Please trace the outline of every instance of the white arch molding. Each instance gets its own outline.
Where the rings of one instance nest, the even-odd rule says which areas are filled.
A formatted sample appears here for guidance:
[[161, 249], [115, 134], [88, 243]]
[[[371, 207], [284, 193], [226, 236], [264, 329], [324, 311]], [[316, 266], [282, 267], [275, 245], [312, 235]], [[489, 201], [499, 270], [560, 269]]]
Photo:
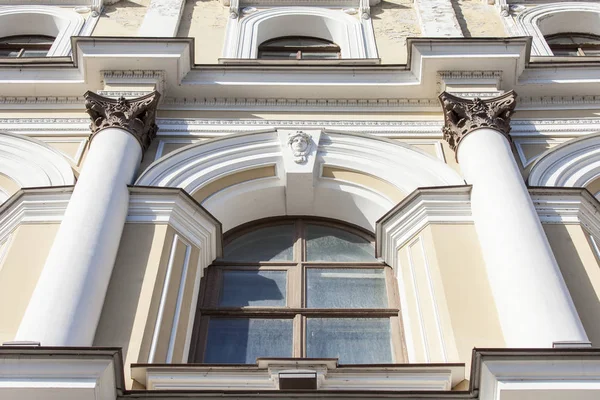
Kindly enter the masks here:
[[[286, 215], [307, 215], [329, 217], [355, 224], [374, 232], [376, 220], [397, 203], [379, 189], [358, 183], [322, 177], [323, 167], [334, 167], [357, 172], [380, 179], [395, 188], [406, 196], [418, 187], [433, 186], [462, 185], [464, 181], [458, 174], [444, 163], [414, 147], [398, 142], [364, 135], [332, 132], [322, 132], [312, 155], [314, 162], [303, 176], [292, 175], [297, 172], [290, 170], [292, 164], [280, 139], [281, 132], [273, 131], [246, 133], [194, 144], [178, 150], [155, 162], [144, 171], [135, 185], [149, 186], [180, 187], [189, 193], [193, 193], [226, 176], [261, 167], [274, 166], [276, 175], [247, 181], [224, 188], [206, 199], [202, 205], [222, 223], [224, 231], [244, 223], [262, 218]], [[292, 180], [305, 183], [304, 179], [309, 179], [309, 184], [300, 191], [288, 184]]]
[[528, 180], [529, 186], [584, 187], [600, 176], [600, 132], [583, 137], [571, 140], [547, 151], [539, 157], [537, 161], [533, 164]]
[[55, 6], [36, 6], [23, 5], [19, 6], [0, 6], [0, 37], [19, 35], [44, 35], [51, 36], [56, 38], [47, 55], [48, 56], [68, 56], [71, 50], [71, 37], [78, 35], [85, 22], [84, 18], [74, 11]]
[[21, 187], [33, 187], [56, 186], [74, 185], [75, 179], [70, 165], [62, 154], [40, 141], [20, 135], [0, 131], [0, 174], [5, 175]]
[[517, 16], [515, 21], [519, 35], [532, 36], [532, 56], [552, 56], [553, 54], [543, 36], [564, 32], [581, 32], [595, 34], [600, 34], [600, 4], [591, 2], [587, 3], [581, 2], [556, 2], [554, 3], [540, 5], [526, 10]]
[[284, 36], [311, 36], [329, 40], [340, 46], [342, 58], [378, 58], [371, 19], [358, 19], [348, 15], [340, 10], [333, 10], [316, 7], [278, 7], [271, 9], [263, 10], [238, 18], [228, 20], [225, 44], [223, 54], [224, 58], [255, 59], [258, 54], [258, 46], [267, 40]]

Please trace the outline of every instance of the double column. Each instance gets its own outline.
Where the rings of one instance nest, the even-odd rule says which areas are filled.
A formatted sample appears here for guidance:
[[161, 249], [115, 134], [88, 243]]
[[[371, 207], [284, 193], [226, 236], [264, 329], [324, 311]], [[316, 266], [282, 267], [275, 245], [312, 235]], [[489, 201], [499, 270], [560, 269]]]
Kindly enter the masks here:
[[453, 149], [467, 183], [472, 185], [471, 203], [473, 219], [482, 250], [489, 280], [507, 347], [552, 347], [553, 343], [563, 341], [589, 342], [537, 214], [533, 203], [512, 152], [509, 133], [510, 129], [510, 119], [516, 104], [516, 96], [513, 91], [489, 100], [476, 99], [472, 101], [457, 97], [444, 92], [440, 96], [445, 118], [444, 137]]
[[85, 107], [92, 120], [91, 127], [93, 135], [85, 162], [53, 244], [16, 336], [16, 341], [35, 341], [44, 346], [91, 346], [93, 341], [119, 245], [128, 210], [129, 196], [127, 184], [131, 184], [144, 152], [156, 135], [155, 112], [159, 96], [157, 92], [132, 100], [112, 100], [87, 91]]

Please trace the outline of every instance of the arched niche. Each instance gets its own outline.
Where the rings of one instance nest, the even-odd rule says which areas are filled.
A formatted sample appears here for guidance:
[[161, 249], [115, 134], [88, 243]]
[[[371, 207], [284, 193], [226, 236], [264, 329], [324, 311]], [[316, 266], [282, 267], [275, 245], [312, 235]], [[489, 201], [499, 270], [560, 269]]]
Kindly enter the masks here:
[[264, 42], [278, 37], [293, 36], [310, 36], [332, 41], [341, 48], [341, 58], [378, 58], [373, 31], [370, 20], [361, 20], [346, 14], [341, 11], [315, 7], [277, 7], [256, 12], [238, 19], [233, 19], [228, 22], [226, 41], [224, 51], [224, 58], [256, 59], [258, 54], [258, 46]]
[[600, 132], [594, 134], [568, 141], [549, 150], [542, 154], [533, 165], [528, 178], [528, 182], [530, 186], [587, 187], [600, 176]]
[[85, 21], [83, 17], [74, 11], [55, 6], [38, 6], [23, 5], [19, 6], [12, 6], [0, 7], [0, 38], [4, 37], [20, 35], [41, 35], [54, 37], [55, 41], [46, 56], [68, 56], [71, 50], [71, 37], [78, 35]]
[[58, 186], [72, 185], [76, 182], [69, 163], [62, 154], [40, 141], [20, 135], [0, 131], [0, 184], [1, 188], [0, 201], [11, 195], [20, 188], [31, 187]]
[[373, 232], [376, 220], [406, 196], [419, 187], [462, 185], [464, 180], [443, 162], [410, 145], [365, 135], [334, 132], [308, 131], [314, 141], [307, 163], [296, 164], [285, 140], [291, 131], [273, 130], [264, 132], [246, 133], [194, 144], [178, 150], [155, 162], [140, 175], [135, 185], [179, 187], [187, 191], [221, 222], [225, 231], [247, 222], [263, 218], [286, 215], [306, 215], [333, 218], [360, 226]]
[[560, 33], [569, 32], [580, 32], [598, 35], [600, 34], [600, 4], [594, 3], [572, 2], [557, 2], [553, 3], [541, 5], [525, 10], [517, 16], [516, 23], [521, 35], [532, 36], [532, 56], [552, 56], [553, 54], [550, 48], [546, 42], [544, 36]]

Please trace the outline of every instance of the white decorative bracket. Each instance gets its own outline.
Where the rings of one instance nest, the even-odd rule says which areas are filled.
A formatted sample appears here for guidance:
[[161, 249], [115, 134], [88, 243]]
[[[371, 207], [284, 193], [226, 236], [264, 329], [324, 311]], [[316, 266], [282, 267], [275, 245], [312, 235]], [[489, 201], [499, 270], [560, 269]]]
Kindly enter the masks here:
[[361, 18], [366, 20], [370, 19], [370, 4], [369, 0], [359, 0], [359, 9], [361, 17]]
[[286, 211], [288, 215], [293, 215], [312, 214], [313, 210], [314, 196], [314, 181], [317, 174], [315, 170], [317, 150], [322, 130], [299, 130], [279, 129], [277, 130], [281, 145], [286, 184]]
[[239, 16], [239, 9], [240, 7], [239, 0], [230, 0], [230, 18], [235, 19], [237, 19]]

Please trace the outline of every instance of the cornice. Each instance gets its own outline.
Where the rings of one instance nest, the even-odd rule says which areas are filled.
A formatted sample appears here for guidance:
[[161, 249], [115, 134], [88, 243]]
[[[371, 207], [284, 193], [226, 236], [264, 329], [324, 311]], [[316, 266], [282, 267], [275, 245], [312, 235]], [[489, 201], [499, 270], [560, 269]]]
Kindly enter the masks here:
[[[133, 186], [129, 187], [130, 195], [127, 223], [134, 223], [169, 224], [191, 243], [200, 249], [205, 267], [209, 264], [223, 253], [221, 241], [222, 229], [219, 221], [181, 189]], [[0, 206], [0, 242], [4, 241], [18, 226], [24, 223], [38, 223], [43, 224], [54, 223], [59, 224], [62, 220], [73, 190], [73, 186], [21, 189]]]
[[[319, 99], [251, 98], [203, 98], [167, 97], [162, 100], [159, 109], [164, 110], [228, 111], [277, 111], [306, 112], [327, 110], [333, 112], [400, 112], [404, 111], [421, 112], [440, 112], [439, 100], [433, 98], [429, 99], [425, 98], [347, 99], [323, 98]], [[532, 110], [567, 110], [600, 109], [600, 95], [582, 96], [526, 96], [517, 98], [517, 111]], [[80, 109], [86, 100], [81, 96], [0, 96], [0, 109]], [[152, 90], [99, 90], [98, 94], [108, 97], [117, 97], [134, 98], [148, 94]], [[464, 92], [451, 92], [456, 96], [464, 98], [483, 97], [494, 97], [500, 95], [502, 91], [468, 91]], [[136, 83], [123, 81], [123, 85]]]
[[[407, 243], [420, 231], [431, 224], [472, 224], [473, 220], [471, 215], [470, 186], [423, 188], [416, 190], [382, 217], [376, 224], [376, 255], [395, 268], [398, 264], [398, 250]], [[600, 203], [585, 188], [540, 187], [528, 188], [538, 216], [543, 224], [579, 224], [594, 236], [600, 238]]]
[[[159, 136], [203, 136], [214, 137], [263, 129], [272, 129], [277, 127], [308, 128], [314, 127], [352, 132], [361, 132], [391, 138], [417, 137], [438, 139], [442, 137], [441, 128], [443, 122], [434, 120], [419, 121], [415, 120], [408, 121], [322, 120], [272, 120], [208, 119], [158, 118], [156, 122], [159, 127]], [[600, 131], [600, 118], [590, 118], [586, 119], [532, 119], [511, 121], [511, 137], [546, 137], [550, 136], [577, 137]], [[89, 119], [85, 118], [0, 118], [0, 130], [33, 135], [71, 136], [76, 135], [89, 135]]]

